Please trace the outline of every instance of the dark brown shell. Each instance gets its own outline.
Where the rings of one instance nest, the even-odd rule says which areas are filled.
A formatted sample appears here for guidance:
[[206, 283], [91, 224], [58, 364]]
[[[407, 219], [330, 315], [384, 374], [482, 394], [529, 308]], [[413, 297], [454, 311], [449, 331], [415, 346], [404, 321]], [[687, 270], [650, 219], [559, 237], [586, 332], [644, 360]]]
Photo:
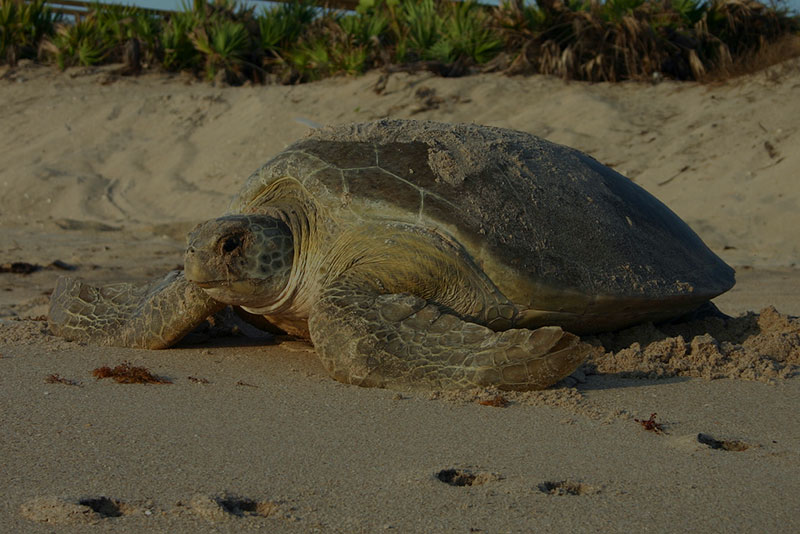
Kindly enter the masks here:
[[561, 299], [560, 311], [582, 313], [595, 302], [632, 301], [656, 303], [673, 299], [702, 302], [729, 289], [734, 283], [734, 273], [681, 219], [654, 197], [628, 179], [579, 151], [521, 132], [483, 126], [388, 120], [372, 123], [321, 129], [288, 147], [252, 177], [231, 209], [238, 211], [272, 180], [287, 176], [295, 177], [337, 220], [356, 222], [366, 218], [385, 218], [434, 227], [458, 240], [511, 299], [542, 310], [541, 300]]

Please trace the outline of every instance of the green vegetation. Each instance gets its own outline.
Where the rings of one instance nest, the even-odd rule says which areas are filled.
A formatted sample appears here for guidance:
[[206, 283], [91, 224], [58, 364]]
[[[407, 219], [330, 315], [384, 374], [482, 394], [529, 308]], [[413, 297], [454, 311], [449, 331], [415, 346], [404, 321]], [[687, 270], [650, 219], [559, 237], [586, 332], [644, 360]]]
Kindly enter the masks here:
[[54, 33], [56, 17], [44, 8], [41, 0], [25, 4], [19, 4], [6, 0], [0, 0], [0, 63], [6, 62], [13, 65], [18, 59], [33, 58], [37, 57], [39, 45]]
[[482, 6], [470, 0], [461, 3], [430, 0], [362, 0], [355, 13], [332, 10], [294, 1], [263, 10], [245, 6], [234, 0], [195, 0], [185, 4], [182, 11], [166, 15], [130, 7], [96, 4], [77, 22], [68, 21], [50, 11], [41, 0], [26, 2], [0, 0], [0, 63], [14, 64], [24, 57], [64, 67], [122, 62], [124, 73], [137, 73], [143, 68], [193, 72], [198, 77], [235, 84], [247, 81], [297, 83], [340, 74], [358, 74], [374, 68], [427, 69], [446, 75], [459, 75], [482, 70], [556, 75], [568, 79], [607, 81], [642, 79], [657, 75], [680, 79], [701, 80], [739, 72], [746, 63], [751, 70], [800, 54], [798, 17], [777, 6], [768, 7], [753, 0], [542, 0], [525, 3], [521, 0], [503, 0], [499, 6]]

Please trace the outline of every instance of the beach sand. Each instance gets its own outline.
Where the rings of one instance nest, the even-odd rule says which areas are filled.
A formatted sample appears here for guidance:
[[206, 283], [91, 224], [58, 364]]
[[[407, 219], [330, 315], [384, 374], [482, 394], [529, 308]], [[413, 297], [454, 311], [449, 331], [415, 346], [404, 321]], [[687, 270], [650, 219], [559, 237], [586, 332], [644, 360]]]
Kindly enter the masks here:
[[[787, 532], [800, 530], [800, 379], [800, 251], [800, 98], [800, 65], [796, 62], [715, 86], [680, 83], [583, 84], [541, 77], [511, 78], [490, 74], [447, 80], [424, 73], [333, 79], [301, 86], [216, 87], [179, 76], [115, 77], [112, 67], [58, 71], [29, 64], [0, 70], [0, 265], [8, 272], [16, 261], [41, 267], [30, 273], [0, 272], [0, 484], [6, 491], [0, 505], [1, 532], [237, 532], [262, 529], [272, 532], [627, 532], [650, 531]], [[43, 319], [55, 280], [64, 273], [94, 283], [147, 280], [181, 265], [184, 234], [197, 222], [220, 215], [247, 175], [315, 125], [371, 120], [384, 117], [482, 123], [527, 131], [585, 151], [645, 187], [691, 225], [715, 252], [737, 269], [737, 286], [714, 302], [734, 319], [655, 327], [649, 325], [593, 338], [598, 353], [573, 377], [545, 392], [399, 392], [342, 385], [326, 376], [311, 346], [298, 340], [235, 336], [200, 336], [166, 351], [103, 348], [68, 342], [50, 335]], [[93, 369], [124, 363], [145, 367], [171, 384], [121, 384], [92, 377]]]

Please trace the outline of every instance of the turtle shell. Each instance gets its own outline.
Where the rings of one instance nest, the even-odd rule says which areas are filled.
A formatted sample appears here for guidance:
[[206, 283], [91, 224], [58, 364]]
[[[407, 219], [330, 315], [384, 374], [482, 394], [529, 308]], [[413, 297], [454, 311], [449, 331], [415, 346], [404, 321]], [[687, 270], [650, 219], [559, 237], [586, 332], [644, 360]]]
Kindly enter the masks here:
[[331, 218], [348, 225], [375, 219], [401, 221], [436, 229], [458, 241], [505, 295], [525, 311], [526, 326], [553, 322], [584, 331], [605, 329], [635, 322], [643, 318], [658, 319], [687, 311], [734, 286], [734, 273], [676, 214], [634, 182], [579, 151], [521, 132], [484, 126], [395, 120], [320, 129], [288, 147], [251, 177], [231, 209], [240, 212], [271, 182], [287, 177], [296, 178]]

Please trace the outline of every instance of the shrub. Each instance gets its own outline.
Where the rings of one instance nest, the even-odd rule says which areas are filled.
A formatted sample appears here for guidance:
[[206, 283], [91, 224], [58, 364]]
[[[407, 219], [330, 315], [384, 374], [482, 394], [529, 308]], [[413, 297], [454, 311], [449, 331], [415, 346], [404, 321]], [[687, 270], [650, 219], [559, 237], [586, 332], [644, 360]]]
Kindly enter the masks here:
[[678, 79], [702, 79], [708, 71], [723, 68], [734, 58], [755, 53], [787, 34], [797, 31], [796, 20], [751, 0], [713, 0], [709, 3], [693, 0], [616, 0], [562, 3], [555, 0], [537, 0], [536, 5], [524, 5], [518, 1], [506, 1], [497, 8], [493, 16], [495, 25], [504, 37], [505, 47], [510, 56], [505, 67], [511, 72], [553, 74], [564, 78], [594, 81], [611, 81], [646, 78], [657, 72]]
[[43, 0], [37, 0], [26, 3], [19, 3], [8, 0], [0, 1], [0, 62], [4, 61], [12, 65], [16, 64], [17, 60], [25, 58], [36, 58], [39, 54], [39, 49], [42, 42], [46, 37], [53, 34], [58, 17], [48, 9]]
[[800, 53], [795, 41], [786, 38], [798, 34], [798, 19], [779, 7], [767, 7], [753, 0], [533, 0], [504, 0], [496, 7], [480, 5], [473, 0], [450, 2], [431, 0], [361, 0], [355, 14], [326, 9], [298, 0], [257, 11], [235, 0], [195, 0], [184, 4], [182, 11], [166, 15], [136, 8], [96, 3], [80, 21], [68, 24], [51, 13], [41, 0], [24, 3], [0, 0], [0, 62], [13, 64], [20, 58], [44, 58], [42, 51], [60, 67], [124, 61], [128, 73], [138, 72], [141, 67], [158, 66], [169, 71], [189, 70], [204, 78], [235, 83], [276, 79], [289, 84], [340, 74], [358, 74], [375, 67], [426, 68], [449, 76], [489, 68], [510, 73], [540, 73], [581, 80], [612, 81], [647, 78], [657, 73], [677, 79], [707, 79], [716, 73], [740, 71], [737, 66], [771, 62]]

